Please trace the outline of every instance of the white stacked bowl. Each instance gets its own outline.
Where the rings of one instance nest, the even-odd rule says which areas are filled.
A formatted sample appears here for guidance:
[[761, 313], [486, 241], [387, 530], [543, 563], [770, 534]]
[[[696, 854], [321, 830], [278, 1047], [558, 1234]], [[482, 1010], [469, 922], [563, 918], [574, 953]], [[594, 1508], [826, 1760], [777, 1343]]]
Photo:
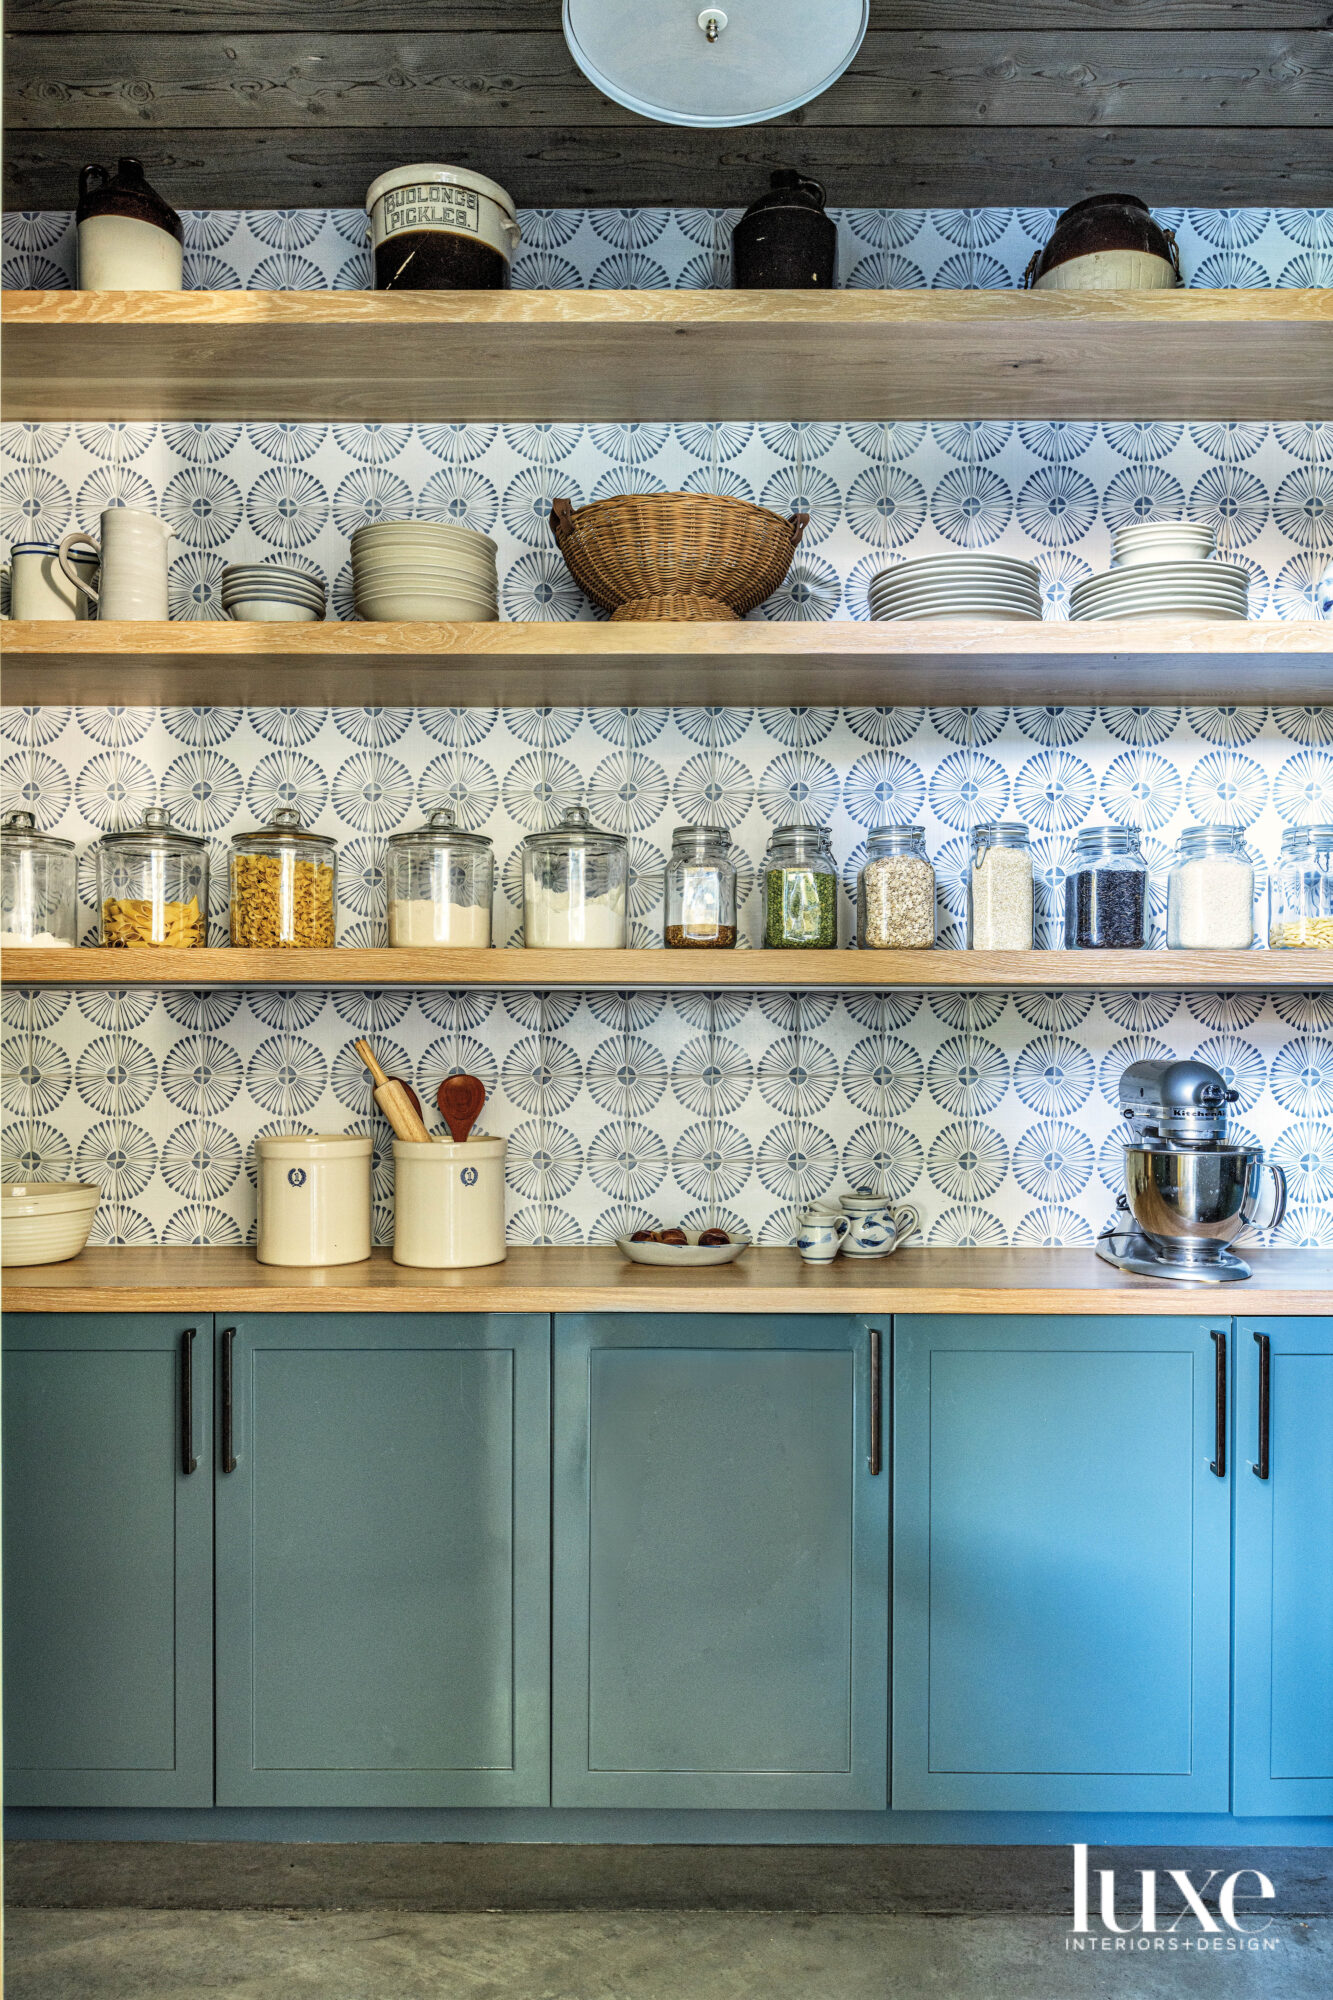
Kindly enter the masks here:
[[293, 566], [274, 564], [236, 564], [223, 569], [220, 590], [223, 609], [232, 619], [245, 622], [303, 622], [323, 620], [326, 610], [326, 592], [323, 580]]
[[1248, 573], [1242, 566], [1220, 562], [1179, 561], [1135, 564], [1079, 581], [1070, 592], [1070, 618], [1077, 621], [1183, 616], [1241, 621], [1248, 617]]
[[352, 537], [352, 566], [356, 608], [361, 617], [375, 621], [495, 621], [498, 617], [497, 544], [478, 531], [451, 524], [407, 521], [375, 523], [358, 529]]
[[1116, 531], [1112, 539], [1114, 567], [1118, 569], [1147, 565], [1203, 562], [1214, 556], [1215, 540], [1212, 530], [1203, 525], [1187, 522], [1151, 522], [1130, 524]]
[[867, 593], [872, 618], [879, 621], [972, 618], [1030, 621], [1041, 619], [1040, 579], [1034, 563], [981, 551], [918, 558], [886, 569], [873, 577]]

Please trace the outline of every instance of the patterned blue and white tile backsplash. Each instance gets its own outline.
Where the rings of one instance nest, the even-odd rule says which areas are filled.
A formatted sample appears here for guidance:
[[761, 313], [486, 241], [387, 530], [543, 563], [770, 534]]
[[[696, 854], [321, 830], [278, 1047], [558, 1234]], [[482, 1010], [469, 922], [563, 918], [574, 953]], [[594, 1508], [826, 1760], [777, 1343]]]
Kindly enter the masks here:
[[[497, 992], [5, 993], [5, 1176], [83, 1176], [105, 1187], [98, 1240], [241, 1242], [253, 1231], [252, 1140], [268, 1129], [377, 1130], [366, 1078], [349, 1045], [362, 1032], [427, 1096], [455, 1064], [487, 1082], [489, 1127], [508, 1134], [511, 1240], [604, 1241], [626, 1224], [716, 1221], [782, 1242], [801, 1202], [836, 1185], [873, 1183], [919, 1206], [932, 1244], [1086, 1242], [1109, 1217], [1117, 1181], [1115, 1084], [1125, 1062], [1150, 1052], [1199, 1053], [1234, 1078], [1241, 1121], [1289, 1167], [1294, 1203], [1282, 1240], [1333, 1243], [1333, 1000], [1320, 995], [1162, 995], [1139, 994], [503, 995]], [[1166, 857], [1180, 827], [1209, 820], [1241, 823], [1258, 860], [1272, 859], [1284, 825], [1333, 818], [1333, 708], [1285, 708], [1257, 665], [1253, 708], [611, 709], [377, 708], [369, 670], [363, 708], [0, 711], [0, 791], [83, 848], [157, 799], [212, 843], [214, 940], [225, 937], [227, 837], [290, 800], [340, 843], [340, 937], [351, 945], [383, 941], [381, 859], [386, 835], [444, 800], [496, 842], [498, 939], [517, 941], [517, 842], [578, 799], [631, 839], [633, 942], [659, 944], [661, 864], [677, 822], [726, 819], [743, 854], [747, 943], [759, 930], [753, 875], [773, 823], [828, 817], [849, 884], [871, 823], [919, 817], [939, 872], [941, 945], [959, 945], [968, 828], [997, 814], [1026, 819], [1039, 843], [1045, 943], [1057, 942], [1060, 874], [1078, 826], [1107, 818], [1139, 825], [1154, 869], [1159, 937]], [[0, 539], [50, 538], [118, 503], [159, 509], [173, 524], [172, 615], [216, 619], [224, 563], [275, 555], [327, 576], [336, 615], [349, 616], [348, 538], [360, 521], [401, 514], [469, 522], [498, 540], [503, 617], [564, 619], [595, 616], [568, 579], [544, 525], [551, 498], [682, 487], [727, 490], [812, 518], [789, 582], [756, 617], [865, 617], [867, 578], [886, 562], [952, 547], [998, 547], [1039, 561], [1049, 617], [1065, 616], [1071, 582], [1106, 565], [1118, 523], [1194, 513], [1252, 573], [1252, 616], [1315, 617], [1333, 550], [1333, 424], [161, 425], [6, 426]], [[528, 213], [518, 284], [700, 286], [725, 282], [730, 216], [689, 210]], [[843, 214], [843, 282], [891, 285], [1014, 285], [1052, 210]], [[360, 211], [187, 215], [190, 283], [212, 286], [359, 286], [369, 281]], [[1187, 279], [1198, 284], [1327, 284], [1333, 235], [1330, 212], [1230, 211], [1175, 215]], [[7, 216], [5, 283], [67, 285], [74, 275], [69, 217]], [[390, 1235], [390, 1161], [376, 1156], [377, 1235]], [[80, 925], [92, 934], [95, 896], [85, 862]]]
[[[558, 289], [727, 288], [730, 284], [730, 237], [740, 209], [529, 209], [518, 214], [523, 240], [511, 273], [515, 286]], [[1018, 286], [1034, 249], [1045, 243], [1059, 211], [1053, 208], [985, 208], [957, 210], [830, 210], [839, 224], [839, 283], [848, 287], [992, 289]], [[184, 211], [187, 289], [366, 289], [373, 284], [366, 215], [361, 209]], [[1254, 288], [1326, 286], [1333, 282], [1333, 209], [1155, 209], [1156, 219], [1177, 232], [1183, 279], [1190, 286]], [[3, 284], [11, 288], [64, 288], [76, 284], [76, 234], [70, 212], [11, 212], [4, 216]]]

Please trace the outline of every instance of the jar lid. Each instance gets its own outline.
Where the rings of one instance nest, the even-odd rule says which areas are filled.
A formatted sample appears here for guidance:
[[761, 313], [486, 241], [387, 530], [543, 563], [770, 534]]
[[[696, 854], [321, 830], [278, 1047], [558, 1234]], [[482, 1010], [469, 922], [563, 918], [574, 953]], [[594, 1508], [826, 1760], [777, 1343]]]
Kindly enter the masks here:
[[1185, 829], [1179, 836], [1177, 851], [1180, 857], [1186, 859], [1202, 858], [1211, 855], [1238, 855], [1248, 859], [1244, 829], [1230, 825], [1214, 825]]
[[11, 811], [0, 822], [0, 830], [6, 845], [22, 848], [37, 848], [73, 851], [75, 846], [73, 841], [45, 833], [38, 829], [33, 815], [25, 811]]
[[555, 827], [527, 835], [522, 843], [523, 848], [573, 849], [600, 843], [615, 847], [627, 847], [626, 838], [618, 833], [599, 830], [591, 825], [586, 808], [576, 805], [568, 809], [564, 817]]
[[165, 849], [178, 846], [206, 848], [206, 839], [173, 827], [165, 809], [159, 806], [151, 806], [146, 809], [139, 825], [103, 835], [100, 845], [105, 846], [127, 844], [154, 849]]
[[773, 841], [805, 838], [827, 843], [832, 840], [832, 828], [827, 826], [797, 822], [781, 824], [775, 827], [772, 836]]
[[1137, 828], [1114, 825], [1084, 829], [1078, 835], [1075, 848], [1075, 860], [1094, 858], [1102, 854], [1138, 854], [1140, 834]]
[[384, 195], [395, 190], [424, 184], [454, 186], [488, 197], [498, 205], [517, 234], [517, 211], [514, 201], [505, 189], [492, 180], [474, 171], [455, 166], [435, 163], [418, 163], [387, 171], [376, 178], [367, 191], [365, 206], [368, 213]]
[[1333, 824], [1314, 824], [1302, 827], [1290, 827], [1285, 830], [1282, 841], [1282, 852], [1287, 853], [1298, 853], [1314, 849], [1324, 849], [1333, 847]]
[[304, 828], [300, 814], [294, 807], [284, 807], [277, 810], [266, 827], [234, 834], [231, 843], [234, 847], [270, 847], [274, 845], [292, 847], [307, 843], [328, 847], [336, 846], [336, 842], [329, 836], [312, 832]]
[[386, 844], [397, 847], [435, 847], [470, 846], [488, 849], [492, 844], [489, 836], [460, 827], [453, 807], [445, 806], [431, 810], [424, 825], [391, 835]]
[[925, 832], [924, 825], [904, 823], [885, 823], [869, 829], [867, 838], [869, 842], [900, 840], [923, 841]]
[[1028, 844], [1030, 838], [1029, 831], [1025, 824], [1017, 822], [991, 822], [979, 824], [972, 829], [973, 842], [990, 845], [1009, 845]]
[[729, 828], [706, 825], [698, 826], [684, 826], [673, 829], [672, 838], [673, 851], [688, 852], [697, 852], [706, 847], [720, 845], [729, 850], [732, 832]]

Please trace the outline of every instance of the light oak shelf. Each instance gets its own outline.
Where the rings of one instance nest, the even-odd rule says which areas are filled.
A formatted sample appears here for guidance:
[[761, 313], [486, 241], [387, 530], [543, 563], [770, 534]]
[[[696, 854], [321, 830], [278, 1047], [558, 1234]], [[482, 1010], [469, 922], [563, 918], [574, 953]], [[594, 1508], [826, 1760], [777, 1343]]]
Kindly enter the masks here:
[[792, 1248], [750, 1248], [731, 1266], [675, 1271], [631, 1264], [612, 1245], [565, 1248], [515, 1246], [500, 1265], [457, 1271], [423, 1271], [400, 1266], [381, 1248], [366, 1263], [314, 1270], [260, 1265], [246, 1248], [91, 1248], [66, 1264], [5, 1271], [5, 1303], [14, 1311], [314, 1312], [711, 1311], [752, 1313], [809, 1312], [1161, 1313], [1197, 1316], [1205, 1310], [1305, 1314], [1333, 1311], [1333, 1254], [1324, 1251], [1247, 1251], [1255, 1276], [1243, 1285], [1201, 1288], [1135, 1277], [1106, 1266], [1089, 1249], [905, 1249], [884, 1261], [807, 1266]]
[[129, 988], [362, 988], [479, 987], [494, 990], [827, 990], [1092, 989], [1151, 990], [1312, 989], [1333, 987], [1333, 951], [1234, 952], [1142, 951], [1066, 952], [672, 950], [368, 949], [257, 951], [221, 947], [195, 950], [111, 949], [11, 949], [2, 954], [0, 973], [10, 986]]
[[1318, 419], [1333, 405], [1333, 290], [1179, 290], [1169, 292], [1071, 293], [1004, 291], [811, 292], [543, 291], [431, 294], [354, 292], [8, 293], [1, 304], [10, 420], [133, 419], [423, 420], [876, 419], [949, 417]]
[[6, 698], [15, 705], [321, 705], [580, 706], [659, 701], [666, 668], [673, 702], [729, 705], [849, 705], [1160, 702], [1314, 703], [1333, 700], [1333, 626], [1313, 621], [1237, 622], [1156, 618], [1121, 622], [1019, 624], [981, 620], [902, 623], [748, 621], [691, 623], [541, 622], [422, 624], [331, 622], [303, 624], [13, 622], [3, 628]]

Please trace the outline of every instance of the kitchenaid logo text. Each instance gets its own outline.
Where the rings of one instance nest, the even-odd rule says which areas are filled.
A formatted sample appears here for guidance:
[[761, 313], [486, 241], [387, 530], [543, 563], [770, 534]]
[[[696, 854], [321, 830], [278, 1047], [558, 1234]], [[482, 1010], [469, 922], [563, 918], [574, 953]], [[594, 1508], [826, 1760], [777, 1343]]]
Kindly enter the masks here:
[[1225, 1877], [1216, 1892], [1216, 1916], [1204, 1899], [1223, 1871], [1212, 1868], [1197, 1886], [1187, 1869], [1167, 1869], [1164, 1876], [1184, 1900], [1181, 1910], [1158, 1911], [1158, 1870], [1140, 1868], [1139, 1910], [1132, 1920], [1122, 1921], [1116, 1905], [1116, 1877], [1114, 1869], [1098, 1869], [1100, 1932], [1093, 1933], [1090, 1926], [1089, 1847], [1074, 1843], [1074, 1902], [1072, 1931], [1066, 1935], [1066, 1950], [1163, 1951], [1183, 1950], [1213, 1952], [1276, 1950], [1278, 1938], [1265, 1935], [1274, 1920], [1247, 1921], [1255, 1912], [1237, 1908], [1238, 1899], [1265, 1902], [1277, 1894], [1271, 1880], [1259, 1870], [1241, 1867]]

